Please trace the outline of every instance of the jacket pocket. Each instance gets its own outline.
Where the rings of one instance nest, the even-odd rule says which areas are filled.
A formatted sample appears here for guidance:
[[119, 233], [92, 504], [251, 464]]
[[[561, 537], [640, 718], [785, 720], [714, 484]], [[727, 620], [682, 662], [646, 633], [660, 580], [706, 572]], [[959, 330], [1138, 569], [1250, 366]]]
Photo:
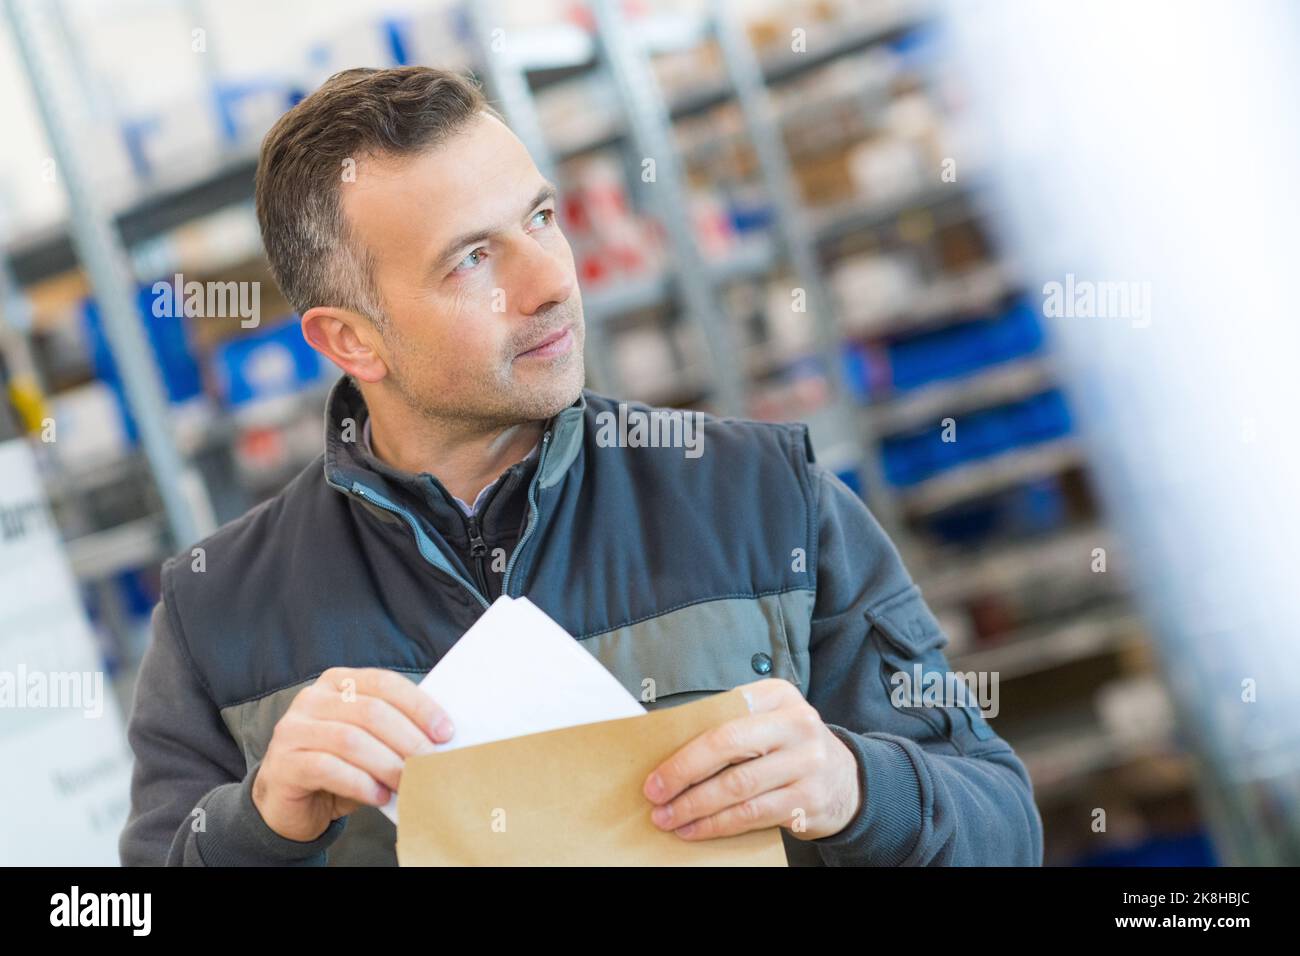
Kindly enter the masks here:
[[933, 649], [945, 647], [948, 641], [937, 620], [924, 601], [918, 586], [912, 584], [907, 590], [866, 611], [866, 616], [870, 622], [895, 649], [900, 654], [910, 657], [918, 657]]
[[688, 605], [580, 641], [647, 709], [680, 704], [766, 678], [782, 678], [800, 686], [790, 648], [788, 628], [779, 594], [759, 597], [728, 598]]
[[[936, 734], [941, 736], [960, 752], [967, 753], [1008, 747], [987, 722], [969, 685], [952, 671], [943, 653], [948, 640], [934, 615], [925, 602], [917, 585], [913, 586], [865, 613], [874, 633], [879, 635], [882, 665], [881, 674], [893, 701], [906, 700], [900, 710], [928, 723]], [[919, 692], [923, 698], [925, 682], [940, 681], [941, 697], [939, 706], [928, 704], [915, 705], [918, 678], [923, 684]]]

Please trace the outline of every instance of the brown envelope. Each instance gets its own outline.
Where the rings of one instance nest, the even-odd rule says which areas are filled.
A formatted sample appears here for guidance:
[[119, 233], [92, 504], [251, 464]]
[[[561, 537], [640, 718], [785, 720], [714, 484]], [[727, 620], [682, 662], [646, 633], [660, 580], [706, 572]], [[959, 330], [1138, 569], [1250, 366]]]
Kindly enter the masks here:
[[653, 806], [641, 790], [646, 777], [664, 759], [701, 732], [750, 712], [742, 693], [737, 689], [692, 702], [631, 717], [584, 725], [409, 758], [405, 764], [398, 799], [397, 855], [402, 866], [466, 865], [787, 866], [779, 827], [706, 841], [688, 841], [656, 827], [649, 818]]

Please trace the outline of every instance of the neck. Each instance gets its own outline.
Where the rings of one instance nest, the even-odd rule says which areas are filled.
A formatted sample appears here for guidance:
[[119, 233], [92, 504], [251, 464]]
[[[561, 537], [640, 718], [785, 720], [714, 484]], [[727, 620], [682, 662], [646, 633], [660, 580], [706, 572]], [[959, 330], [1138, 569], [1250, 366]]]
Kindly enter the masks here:
[[367, 396], [371, 426], [371, 445], [375, 456], [396, 469], [414, 474], [427, 472], [435, 475], [451, 494], [465, 502], [473, 502], [481, 491], [511, 466], [525, 457], [541, 437], [546, 421], [540, 420], [505, 426], [491, 426], [465, 421], [431, 419], [401, 403], [380, 401], [372, 404]]

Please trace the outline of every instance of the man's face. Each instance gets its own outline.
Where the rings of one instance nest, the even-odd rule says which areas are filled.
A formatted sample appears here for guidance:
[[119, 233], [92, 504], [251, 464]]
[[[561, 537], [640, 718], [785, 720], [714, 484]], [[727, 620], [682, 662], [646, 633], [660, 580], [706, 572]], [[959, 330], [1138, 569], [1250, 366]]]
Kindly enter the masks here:
[[[556, 221], [556, 201], [521, 141], [496, 118], [482, 113], [437, 148], [404, 158], [382, 157], [359, 160], [355, 182], [344, 185], [343, 209], [358, 240], [371, 252], [388, 320], [379, 348], [389, 369], [385, 380], [411, 407], [431, 416], [489, 425], [503, 425], [548, 418], [576, 401], [584, 382], [584, 319], [572, 252]], [[533, 348], [561, 331], [565, 337], [538, 351]]]

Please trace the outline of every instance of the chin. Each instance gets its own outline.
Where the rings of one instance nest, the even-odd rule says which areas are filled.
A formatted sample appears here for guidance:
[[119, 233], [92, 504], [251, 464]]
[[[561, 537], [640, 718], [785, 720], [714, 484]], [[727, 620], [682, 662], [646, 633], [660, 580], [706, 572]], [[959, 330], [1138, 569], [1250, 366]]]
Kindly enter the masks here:
[[549, 418], [576, 402], [583, 387], [585, 379], [583, 365], [580, 361], [571, 368], [565, 369], [544, 382], [539, 383], [533, 388], [529, 389], [530, 395], [524, 399], [534, 407], [535, 418]]
[[555, 388], [551, 390], [552, 399], [551, 403], [552, 407], [547, 413], [547, 417], [557, 414], [564, 409], [572, 405], [578, 399], [584, 384], [584, 377], [580, 374], [575, 378], [568, 378], [564, 381], [556, 383]]

